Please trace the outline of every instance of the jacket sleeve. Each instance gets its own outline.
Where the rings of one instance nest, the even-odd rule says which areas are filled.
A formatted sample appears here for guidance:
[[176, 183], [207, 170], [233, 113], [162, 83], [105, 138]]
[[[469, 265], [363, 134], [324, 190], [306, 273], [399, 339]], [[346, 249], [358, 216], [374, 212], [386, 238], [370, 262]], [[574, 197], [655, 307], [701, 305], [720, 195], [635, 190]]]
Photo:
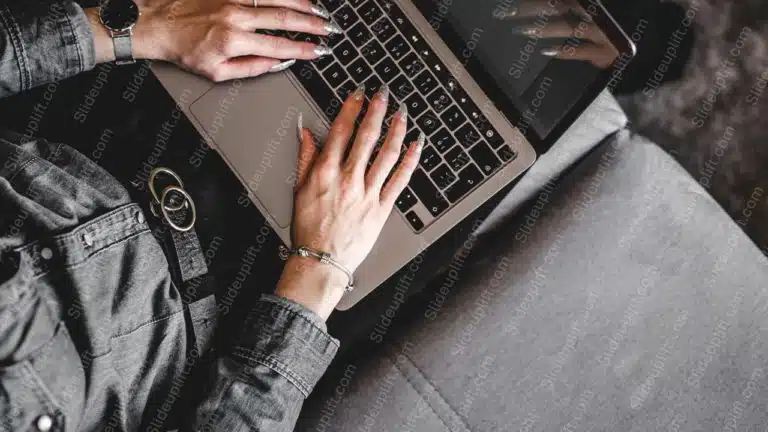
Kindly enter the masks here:
[[213, 364], [208, 387], [210, 391], [196, 408], [194, 416], [184, 420], [189, 422], [182, 430], [196, 431], [205, 430], [236, 432], [254, 431], [287, 432], [293, 430], [303, 403], [326, 370], [338, 350], [339, 342], [328, 334], [325, 323], [317, 315], [300, 305], [283, 298], [264, 294], [251, 311], [243, 328], [243, 332], [229, 352], [219, 357]]
[[0, 3], [0, 98], [4, 97], [42, 85], [58, 81], [93, 68], [95, 64], [95, 56], [93, 36], [89, 22], [81, 6], [71, 1], [9, 0]]

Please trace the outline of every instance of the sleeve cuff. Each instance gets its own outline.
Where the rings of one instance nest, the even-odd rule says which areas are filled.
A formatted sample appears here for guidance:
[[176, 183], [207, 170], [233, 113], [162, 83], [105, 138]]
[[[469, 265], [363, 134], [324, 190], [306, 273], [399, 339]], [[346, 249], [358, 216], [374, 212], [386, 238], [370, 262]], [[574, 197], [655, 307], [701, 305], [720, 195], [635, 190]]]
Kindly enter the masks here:
[[339, 347], [339, 341], [328, 334], [325, 322], [318, 316], [301, 305], [284, 298], [264, 294], [251, 311], [246, 321], [244, 332], [233, 351], [233, 355], [247, 362], [261, 364], [275, 371], [292, 383], [307, 397], [327, 369]]
[[[81, 6], [71, 1], [42, 2], [34, 1], [24, 1], [0, 6], [0, 27], [5, 27], [9, 43], [13, 48], [13, 57], [3, 59], [12, 63], [3, 65], [3, 71], [15, 76], [12, 85], [5, 84], [11, 92], [22, 91], [45, 84], [55, 82], [93, 68], [95, 64], [95, 51], [92, 31], [87, 17]], [[6, 76], [1, 80], [5, 81], [10, 78]]]

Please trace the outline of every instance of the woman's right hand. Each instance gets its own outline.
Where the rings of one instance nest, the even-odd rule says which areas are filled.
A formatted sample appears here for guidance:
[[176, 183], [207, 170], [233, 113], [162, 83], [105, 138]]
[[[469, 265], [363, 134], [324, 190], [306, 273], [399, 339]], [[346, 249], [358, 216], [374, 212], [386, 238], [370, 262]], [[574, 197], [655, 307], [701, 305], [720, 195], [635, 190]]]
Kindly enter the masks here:
[[[363, 88], [359, 88], [345, 102], [340, 113], [333, 123], [324, 147], [317, 151], [311, 132], [305, 129], [300, 129], [301, 147], [294, 210], [292, 240], [294, 247], [303, 246], [330, 253], [334, 259], [351, 271], [355, 270], [371, 251], [398, 197], [407, 185], [418, 162], [424, 141], [423, 134], [409, 146], [399, 165], [398, 160], [406, 133], [407, 111], [404, 104], [393, 116], [389, 132], [371, 166], [367, 168], [380, 135], [389, 99], [389, 89], [381, 89], [374, 97], [350, 147], [349, 142], [355, 131], [355, 122], [361, 112], [365, 100]], [[341, 270], [308, 257], [291, 256], [287, 262], [276, 293], [306, 306], [325, 319], [340, 300], [348, 280]]]

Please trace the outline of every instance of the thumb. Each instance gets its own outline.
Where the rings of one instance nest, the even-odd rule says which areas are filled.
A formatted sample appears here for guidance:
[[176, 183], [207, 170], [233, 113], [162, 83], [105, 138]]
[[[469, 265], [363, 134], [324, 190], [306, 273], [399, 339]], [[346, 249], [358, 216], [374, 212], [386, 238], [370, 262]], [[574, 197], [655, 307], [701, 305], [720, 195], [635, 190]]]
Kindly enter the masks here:
[[299, 189], [305, 182], [309, 172], [317, 154], [317, 150], [313, 136], [309, 130], [303, 127], [303, 115], [299, 112], [298, 123], [298, 135], [300, 143], [297, 170], [297, 179], [295, 189]]

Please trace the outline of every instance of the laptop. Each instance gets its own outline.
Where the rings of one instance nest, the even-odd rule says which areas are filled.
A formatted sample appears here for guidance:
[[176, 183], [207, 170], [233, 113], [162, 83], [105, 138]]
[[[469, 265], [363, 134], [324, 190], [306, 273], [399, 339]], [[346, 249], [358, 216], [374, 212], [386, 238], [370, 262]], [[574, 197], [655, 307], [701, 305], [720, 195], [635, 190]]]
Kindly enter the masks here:
[[[153, 64], [153, 72], [211, 147], [216, 150], [247, 189], [250, 198], [285, 244], [290, 245], [290, 229], [299, 145], [295, 127], [300, 112], [306, 125], [322, 140], [346, 96], [363, 82], [369, 98], [385, 81], [391, 89], [392, 114], [401, 100], [408, 105], [409, 119], [406, 143], [415, 140], [421, 130], [428, 136], [418, 169], [390, 215], [375, 247], [355, 273], [356, 289], [346, 294], [337, 309], [349, 309], [521, 174], [562, 134], [605, 87], [620, 60], [635, 55], [632, 42], [597, 0], [497, 0], [320, 0], [346, 33], [325, 39], [335, 53], [313, 61], [297, 62], [290, 70], [276, 74], [216, 84], [167, 64]], [[555, 34], [545, 38], [541, 32], [549, 26], [554, 30], [568, 24], [573, 34]], [[280, 33], [292, 38], [318, 42], [318, 36]], [[569, 12], [559, 18], [552, 11], [567, 4]]]

